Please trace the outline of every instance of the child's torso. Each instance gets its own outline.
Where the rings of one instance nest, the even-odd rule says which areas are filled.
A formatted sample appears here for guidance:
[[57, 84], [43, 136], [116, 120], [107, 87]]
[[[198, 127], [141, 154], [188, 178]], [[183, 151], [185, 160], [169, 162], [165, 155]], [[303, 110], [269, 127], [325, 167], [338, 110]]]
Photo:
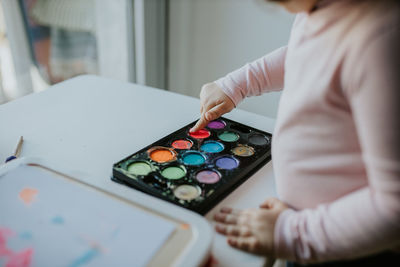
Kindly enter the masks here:
[[367, 15], [363, 14], [363, 10], [347, 12], [343, 2], [308, 15], [299, 15], [293, 28], [286, 57], [285, 68], [285, 84], [281, 99], [272, 147], [274, 168], [277, 179], [277, 190], [280, 197], [295, 208], [310, 208], [322, 203], [330, 202], [340, 197], [367, 185], [368, 181], [357, 134], [357, 130], [353, 118], [348, 96], [348, 85], [351, 81], [351, 75], [364, 46], [371, 36], [371, 30], [366, 30], [362, 21], [366, 19]]

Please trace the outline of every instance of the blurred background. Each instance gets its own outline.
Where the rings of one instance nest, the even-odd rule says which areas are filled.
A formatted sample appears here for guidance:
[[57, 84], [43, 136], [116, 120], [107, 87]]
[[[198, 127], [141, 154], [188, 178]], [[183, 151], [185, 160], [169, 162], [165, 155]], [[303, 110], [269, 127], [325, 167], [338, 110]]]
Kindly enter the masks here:
[[[42, 91], [54, 84], [81, 74], [94, 74], [115, 79], [151, 86], [191, 96], [198, 97], [202, 85], [218, 78], [286, 44], [294, 17], [275, 4], [267, 3], [263, 0], [18, 0], [0, 0], [0, 103], [4, 103], [30, 93]], [[280, 93], [271, 93], [258, 97], [251, 97], [242, 102], [238, 108], [275, 118], [276, 114]]]

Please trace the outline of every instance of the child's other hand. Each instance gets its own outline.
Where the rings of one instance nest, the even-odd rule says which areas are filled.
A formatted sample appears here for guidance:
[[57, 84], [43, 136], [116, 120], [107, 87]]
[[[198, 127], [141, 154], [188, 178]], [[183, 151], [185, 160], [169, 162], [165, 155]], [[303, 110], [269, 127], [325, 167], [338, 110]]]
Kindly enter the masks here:
[[269, 198], [260, 205], [260, 208], [242, 210], [237, 210], [229, 208], [222, 208], [219, 212], [214, 215], [214, 220], [218, 222], [215, 227], [216, 231], [227, 236], [227, 242], [232, 246], [241, 250], [256, 254], [273, 256], [274, 232], [275, 223], [280, 213], [289, 208], [285, 203], [275, 198]]
[[218, 118], [224, 114], [231, 111], [235, 106], [233, 102], [223, 91], [217, 84], [213, 82], [214, 83], [209, 83], [204, 85], [201, 90], [200, 97], [200, 110], [201, 116], [199, 120], [194, 127], [191, 128], [190, 131], [191, 132], [197, 131], [205, 127], [209, 122]]

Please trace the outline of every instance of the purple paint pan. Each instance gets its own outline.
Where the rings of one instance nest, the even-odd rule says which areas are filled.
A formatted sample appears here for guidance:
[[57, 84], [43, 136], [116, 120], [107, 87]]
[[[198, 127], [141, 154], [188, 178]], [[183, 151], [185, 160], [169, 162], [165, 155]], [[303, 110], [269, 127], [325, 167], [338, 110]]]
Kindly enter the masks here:
[[208, 123], [207, 127], [210, 129], [221, 129], [225, 128], [226, 124], [224, 121], [220, 120], [215, 120]]
[[239, 165], [239, 161], [235, 158], [232, 156], [225, 156], [218, 158], [215, 162], [216, 166], [222, 169], [230, 170], [233, 169], [237, 168]]

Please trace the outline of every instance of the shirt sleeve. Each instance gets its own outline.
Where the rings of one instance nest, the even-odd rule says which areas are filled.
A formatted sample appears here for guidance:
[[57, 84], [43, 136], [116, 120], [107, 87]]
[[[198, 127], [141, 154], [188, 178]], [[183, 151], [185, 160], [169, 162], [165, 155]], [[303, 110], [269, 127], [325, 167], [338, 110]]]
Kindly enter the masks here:
[[399, 57], [398, 46], [393, 46], [391, 50], [387, 45], [397, 42], [392, 37], [398, 38], [399, 34], [398, 30], [392, 30], [382, 34], [377, 40], [368, 44], [366, 48], [362, 50], [363, 56], [353, 64], [354, 74], [345, 93], [350, 105], [353, 118], [357, 131], [367, 174], [368, 186], [360, 189], [342, 197], [333, 202], [322, 204], [313, 209], [307, 209], [298, 211], [288, 210], [282, 213], [278, 218], [274, 232], [274, 244], [276, 256], [304, 263], [356, 258], [400, 246], [400, 117], [400, 92], [398, 72], [400, 62]]
[[241, 68], [230, 73], [224, 77], [217, 80], [216, 83], [233, 101], [236, 106], [239, 103], [247, 96], [259, 95], [265, 92], [281, 90], [284, 84], [284, 65], [287, 48], [286, 46], [280, 48], [253, 62], [247, 64]]

